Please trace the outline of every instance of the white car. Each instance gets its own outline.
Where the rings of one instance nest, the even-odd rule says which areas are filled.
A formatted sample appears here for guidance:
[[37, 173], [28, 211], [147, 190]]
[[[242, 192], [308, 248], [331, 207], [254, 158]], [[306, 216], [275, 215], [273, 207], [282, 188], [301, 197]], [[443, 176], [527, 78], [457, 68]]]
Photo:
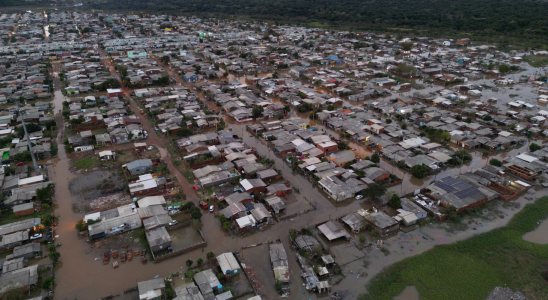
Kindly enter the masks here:
[[150, 150], [148, 151], [153, 150], [153, 146], [149, 146], [148, 148], [147, 146], [147, 150]]
[[30, 237], [31, 240], [42, 238], [42, 234], [40, 233], [36, 234], [35, 234]]
[[363, 196], [362, 195], [358, 195], [354, 198], [358, 200], [363, 198]]
[[214, 205], [212, 205], [209, 207], [209, 211], [212, 212], [214, 211]]
[[173, 221], [169, 223], [169, 226], [173, 226], [179, 223], [178, 222], [177, 220], [173, 220]]

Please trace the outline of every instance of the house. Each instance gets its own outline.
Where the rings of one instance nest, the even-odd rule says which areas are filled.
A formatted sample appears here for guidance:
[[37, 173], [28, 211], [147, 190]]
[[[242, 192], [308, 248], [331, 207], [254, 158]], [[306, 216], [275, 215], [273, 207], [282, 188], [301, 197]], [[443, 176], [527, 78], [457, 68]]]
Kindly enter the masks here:
[[229, 252], [220, 255], [216, 257], [219, 266], [222, 271], [223, 274], [237, 275], [241, 272], [241, 268], [233, 253]]
[[389, 180], [390, 176], [390, 173], [380, 168], [376, 167], [371, 167], [363, 170], [364, 176], [366, 178], [367, 178], [372, 181], [378, 183], [387, 180]]
[[189, 73], [185, 73], [182, 77], [185, 81], [190, 82], [198, 82], [199, 80], [199, 76], [192, 72], [187, 72]]
[[41, 218], [31, 218], [27, 219], [11, 223], [0, 226], [0, 236], [1, 236], [21, 231], [36, 231], [41, 224]]
[[157, 252], [165, 250], [171, 247], [171, 243], [172, 241], [170, 236], [165, 227], [160, 227], [153, 229], [146, 232], [145, 233], [147, 241], [152, 252]]
[[279, 197], [284, 197], [287, 195], [292, 193], [292, 189], [289, 187], [281, 183], [276, 183], [278, 184], [274, 184], [267, 186], [267, 195], [270, 196], [275, 195]]
[[350, 238], [350, 234], [344, 229], [340, 223], [331, 220], [319, 226], [318, 225], [318, 230], [330, 241], [332, 241], [343, 237], [348, 240]]
[[216, 275], [211, 269], [208, 269], [203, 271], [199, 272], [194, 275], [194, 281], [197, 286], [202, 294], [204, 299], [215, 299], [214, 293], [214, 289], [218, 292], [218, 286], [221, 285]]
[[364, 189], [367, 186], [356, 179], [348, 180], [345, 182], [334, 176], [327, 176], [319, 181], [320, 186], [334, 201], [338, 202], [354, 197], [354, 195]]
[[273, 271], [275, 280], [280, 282], [283, 284], [288, 284], [290, 281], [290, 277], [289, 264], [287, 260], [287, 254], [284, 247], [282, 243], [272, 243], [274, 244], [269, 244], [269, 248], [270, 260]]
[[137, 175], [152, 171], [153, 165], [152, 161], [149, 159], [139, 159], [126, 164], [126, 168], [131, 175]]
[[267, 207], [277, 215], [282, 211], [285, 211], [285, 204], [281, 198], [275, 195], [267, 197], [265, 200], [264, 200], [267, 205]]
[[0, 294], [3, 294], [11, 290], [19, 288], [23, 289], [25, 291], [33, 290], [35, 288], [38, 281], [38, 264], [33, 265], [10, 272], [3, 273], [0, 277]]
[[41, 247], [40, 243], [30, 243], [23, 245], [14, 247], [13, 250], [12, 254], [6, 256], [6, 260], [8, 261], [13, 259], [22, 258], [28, 259], [33, 258], [37, 256], [40, 256], [41, 251]]
[[266, 184], [260, 179], [245, 179], [241, 181], [240, 180], [239, 184], [243, 189], [243, 191], [250, 194], [254, 192], [262, 192], [266, 191]]
[[343, 150], [331, 155], [326, 157], [329, 161], [332, 161], [341, 167], [345, 167], [346, 163], [354, 161], [355, 157], [355, 153], [353, 151], [347, 150]]
[[121, 89], [107, 89], [108, 96], [111, 97], [123, 97], [124, 93]]
[[22, 204], [16, 205], [13, 207], [13, 212], [16, 217], [24, 216], [27, 215], [32, 214], [35, 212], [34, 203], [26, 203]]
[[383, 236], [395, 233], [399, 230], [399, 224], [396, 220], [382, 212], [375, 212], [370, 214], [366, 214], [364, 217], [365, 221], [381, 236]]
[[331, 154], [332, 153], [334, 153], [339, 150], [338, 148], [338, 144], [332, 141], [327, 141], [329, 142], [325, 142], [317, 144], [317, 148], [324, 154], [321, 156], [327, 156]]
[[278, 178], [281, 177], [275, 170], [271, 169], [265, 169], [267, 170], [262, 170], [257, 172], [256, 174], [258, 179], [260, 179], [264, 181], [270, 181]]
[[137, 285], [140, 300], [149, 300], [164, 299], [165, 295], [165, 279], [163, 278], [150, 279], [152, 280], [142, 281], [138, 282], [138, 287]]
[[99, 156], [101, 160], [114, 160], [115, 158], [115, 152], [113, 152], [109, 150], [105, 150], [98, 153]]
[[[106, 219], [101, 219], [100, 222], [88, 225], [88, 230], [91, 242], [108, 236], [117, 234], [129, 231], [138, 228], [142, 227], [142, 222], [140, 218], [138, 213], [130, 210], [130, 211], [118, 216]], [[94, 220], [101, 216], [91, 217]]]

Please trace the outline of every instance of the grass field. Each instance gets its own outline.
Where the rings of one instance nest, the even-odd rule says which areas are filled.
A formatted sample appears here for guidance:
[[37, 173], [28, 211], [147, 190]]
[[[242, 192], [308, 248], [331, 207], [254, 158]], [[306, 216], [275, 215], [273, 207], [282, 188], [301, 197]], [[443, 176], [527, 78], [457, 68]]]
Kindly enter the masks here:
[[548, 56], [532, 55], [527, 55], [523, 57], [523, 60], [533, 67], [543, 67], [548, 65]]
[[538, 222], [545, 220], [548, 216], [548, 197], [539, 198], [534, 204], [529, 204], [511, 220], [507, 226], [479, 235], [463, 241], [447, 245], [440, 245], [422, 254], [404, 260], [392, 265], [373, 278], [367, 287], [369, 294], [364, 295], [359, 299], [391, 299], [402, 291], [406, 286], [414, 285], [419, 292], [421, 300], [448, 299], [486, 299], [490, 292], [497, 286], [508, 287], [513, 290], [525, 293], [527, 299], [548, 299], [548, 246], [528, 242], [522, 239], [523, 234], [533, 230], [538, 226]]

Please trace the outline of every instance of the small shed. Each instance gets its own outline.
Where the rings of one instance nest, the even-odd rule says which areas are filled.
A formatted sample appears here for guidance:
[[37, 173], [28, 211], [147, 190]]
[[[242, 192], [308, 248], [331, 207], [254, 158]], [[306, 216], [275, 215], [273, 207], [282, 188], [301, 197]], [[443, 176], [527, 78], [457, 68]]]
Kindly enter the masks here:
[[237, 275], [240, 273], [241, 269], [239, 264], [232, 252], [228, 252], [220, 255], [216, 258], [219, 265], [223, 273], [224, 274]]

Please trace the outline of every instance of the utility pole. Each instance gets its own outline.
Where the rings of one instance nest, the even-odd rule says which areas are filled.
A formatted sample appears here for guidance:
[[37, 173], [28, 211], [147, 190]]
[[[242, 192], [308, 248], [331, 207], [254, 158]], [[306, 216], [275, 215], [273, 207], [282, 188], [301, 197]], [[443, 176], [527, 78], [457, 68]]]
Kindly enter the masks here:
[[37, 166], [36, 160], [34, 154], [32, 146], [25, 123], [24, 122], [23, 114], [21, 113], [20, 106], [20, 102], [21, 101], [17, 100], [17, 106], [18, 112], [21, 117], [21, 120], [24, 130], [26, 136], [29, 149], [35, 170], [37, 175], [41, 175], [40, 172], [40, 171]]

